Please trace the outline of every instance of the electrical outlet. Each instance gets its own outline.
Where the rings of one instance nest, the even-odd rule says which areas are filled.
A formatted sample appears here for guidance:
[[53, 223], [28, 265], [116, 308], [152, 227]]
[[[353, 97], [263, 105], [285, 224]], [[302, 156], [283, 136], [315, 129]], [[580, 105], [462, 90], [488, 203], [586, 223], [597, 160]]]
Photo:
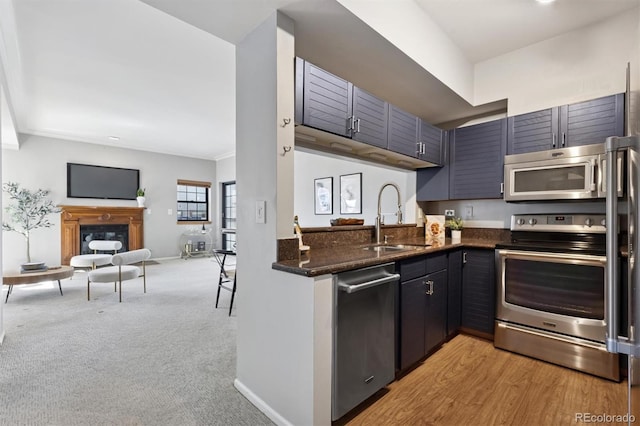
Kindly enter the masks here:
[[472, 218], [473, 216], [473, 206], [469, 205], [465, 206], [465, 217], [468, 218]]
[[451, 209], [445, 209], [445, 213], [444, 213], [446, 217], [451, 217], [455, 216], [455, 210]]

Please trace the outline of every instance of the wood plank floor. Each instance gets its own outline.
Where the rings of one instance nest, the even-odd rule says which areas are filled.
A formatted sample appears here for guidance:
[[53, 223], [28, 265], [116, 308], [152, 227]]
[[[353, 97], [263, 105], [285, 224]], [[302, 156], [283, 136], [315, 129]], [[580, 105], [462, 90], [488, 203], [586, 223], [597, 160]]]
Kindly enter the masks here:
[[626, 380], [620, 384], [494, 348], [492, 342], [466, 335], [458, 335], [406, 376], [388, 386], [388, 390], [372, 404], [358, 414], [342, 420], [341, 424], [354, 425], [567, 425], [581, 424], [576, 419], [576, 413], [623, 415], [626, 411]]

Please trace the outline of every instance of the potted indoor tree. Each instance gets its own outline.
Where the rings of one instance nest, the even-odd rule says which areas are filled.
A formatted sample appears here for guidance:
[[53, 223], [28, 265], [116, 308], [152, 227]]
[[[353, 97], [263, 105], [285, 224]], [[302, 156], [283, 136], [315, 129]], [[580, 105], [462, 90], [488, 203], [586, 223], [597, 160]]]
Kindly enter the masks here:
[[145, 196], [145, 192], [146, 188], [138, 188], [136, 194], [137, 195], [136, 199], [138, 203], [138, 207], [144, 207], [145, 200], [146, 200]]
[[448, 222], [449, 227], [451, 231], [451, 237], [452, 243], [457, 243], [461, 242], [461, 232], [464, 226], [463, 221], [460, 217], [455, 218], [451, 218]]
[[48, 197], [50, 191], [40, 189], [33, 191], [24, 188], [20, 188], [20, 185], [14, 182], [3, 183], [3, 191], [8, 194], [10, 203], [4, 208], [11, 221], [6, 223], [3, 219], [2, 229], [6, 231], [14, 231], [20, 233], [25, 238], [26, 246], [26, 254], [27, 264], [31, 264], [30, 245], [30, 236], [32, 231], [39, 228], [47, 228], [53, 225], [47, 218], [48, 214], [60, 212], [59, 210]]

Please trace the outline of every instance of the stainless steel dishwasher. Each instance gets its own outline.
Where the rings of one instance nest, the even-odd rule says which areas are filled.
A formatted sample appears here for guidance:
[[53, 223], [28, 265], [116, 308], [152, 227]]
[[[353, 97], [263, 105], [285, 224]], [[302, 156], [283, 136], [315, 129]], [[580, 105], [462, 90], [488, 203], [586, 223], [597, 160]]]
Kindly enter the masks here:
[[400, 275], [395, 273], [395, 263], [386, 264], [339, 273], [334, 276], [334, 304], [332, 406], [332, 420], [338, 419], [383, 387], [394, 380], [395, 370], [395, 295]]

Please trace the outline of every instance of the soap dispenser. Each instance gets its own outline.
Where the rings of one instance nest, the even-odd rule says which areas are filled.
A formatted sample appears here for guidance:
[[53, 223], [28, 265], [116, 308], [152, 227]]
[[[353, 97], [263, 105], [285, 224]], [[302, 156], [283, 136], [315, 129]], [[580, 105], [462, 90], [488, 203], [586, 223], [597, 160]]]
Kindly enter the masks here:
[[302, 232], [300, 227], [299, 224], [298, 216], [296, 214], [294, 217], [294, 232], [299, 241], [299, 249], [301, 252], [305, 252], [309, 250], [311, 248], [308, 246], [303, 244], [302, 237]]

